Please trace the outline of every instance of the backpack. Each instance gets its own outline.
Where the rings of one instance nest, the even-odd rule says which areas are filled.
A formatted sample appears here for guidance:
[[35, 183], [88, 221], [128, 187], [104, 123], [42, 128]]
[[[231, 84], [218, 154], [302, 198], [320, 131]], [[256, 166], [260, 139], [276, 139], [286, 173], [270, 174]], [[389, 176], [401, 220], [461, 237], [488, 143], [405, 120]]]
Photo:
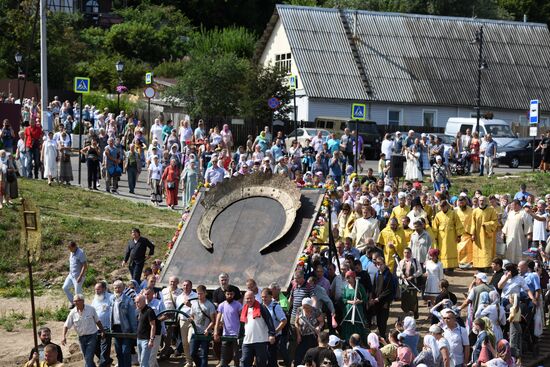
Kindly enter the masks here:
[[365, 356], [359, 350], [355, 350], [360, 357], [361, 358], [361, 362], [359, 363], [359, 367], [373, 367], [370, 362], [371, 361], [367, 360]]

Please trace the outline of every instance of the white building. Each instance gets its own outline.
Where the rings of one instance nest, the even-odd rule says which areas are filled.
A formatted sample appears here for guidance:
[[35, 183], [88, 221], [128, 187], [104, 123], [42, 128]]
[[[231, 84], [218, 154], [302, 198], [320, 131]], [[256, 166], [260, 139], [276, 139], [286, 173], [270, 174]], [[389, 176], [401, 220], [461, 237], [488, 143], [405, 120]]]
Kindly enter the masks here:
[[367, 118], [395, 130], [399, 126], [444, 127], [449, 117], [475, 117], [479, 47], [471, 42], [482, 24], [484, 32], [483, 53], [488, 66], [482, 73], [481, 112], [494, 112], [494, 117], [526, 126], [530, 99], [541, 99], [542, 121], [549, 127], [550, 107], [550, 35], [545, 24], [446, 17], [278, 5], [257, 47], [256, 59], [264, 66], [274, 65], [298, 76], [297, 105], [297, 120], [312, 121], [350, 118], [352, 103], [367, 103]]

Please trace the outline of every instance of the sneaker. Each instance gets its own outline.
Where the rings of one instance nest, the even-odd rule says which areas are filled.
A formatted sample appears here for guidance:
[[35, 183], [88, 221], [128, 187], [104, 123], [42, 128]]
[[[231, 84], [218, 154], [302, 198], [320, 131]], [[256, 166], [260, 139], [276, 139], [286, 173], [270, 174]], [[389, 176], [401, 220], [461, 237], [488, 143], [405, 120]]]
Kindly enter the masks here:
[[194, 367], [194, 364], [192, 363], [187, 363], [183, 366], [186, 367]]

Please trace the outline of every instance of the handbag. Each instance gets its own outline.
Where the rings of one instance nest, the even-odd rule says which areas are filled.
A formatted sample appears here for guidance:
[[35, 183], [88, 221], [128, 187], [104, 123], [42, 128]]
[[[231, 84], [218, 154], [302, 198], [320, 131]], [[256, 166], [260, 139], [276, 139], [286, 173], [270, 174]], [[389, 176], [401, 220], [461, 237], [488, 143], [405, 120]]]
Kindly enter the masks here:
[[117, 165], [114, 165], [108, 168], [108, 174], [112, 177], [116, 177], [120, 176], [122, 172], [122, 168], [121, 167]]

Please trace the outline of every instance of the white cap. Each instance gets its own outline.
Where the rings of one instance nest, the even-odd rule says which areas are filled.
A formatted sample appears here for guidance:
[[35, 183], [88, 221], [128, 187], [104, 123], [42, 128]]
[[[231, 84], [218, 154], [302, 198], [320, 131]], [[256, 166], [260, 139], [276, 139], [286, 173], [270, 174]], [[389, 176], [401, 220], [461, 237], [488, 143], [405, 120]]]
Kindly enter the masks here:
[[424, 133], [422, 133], [421, 136], [421, 138], [425, 138], [427, 135]]
[[442, 160], [442, 158], [439, 154], [437, 157], [436, 155], [436, 162], [438, 160]]
[[398, 135], [400, 135], [402, 133], [398, 131], [397, 130], [395, 134]]
[[398, 199], [401, 199], [406, 198], [407, 194], [404, 192], [399, 192], [398, 195]]
[[305, 297], [304, 299], [303, 297], [301, 304], [302, 306], [307, 305], [313, 307], [313, 300], [311, 298], [307, 297]]
[[431, 333], [438, 334], [442, 334], [443, 332], [442, 328], [436, 324], [434, 324], [430, 326], [429, 331]]
[[387, 185], [385, 186], [384, 187], [384, 192], [391, 192], [392, 190], [391, 186]]
[[331, 347], [335, 347], [339, 342], [340, 344], [341, 340], [338, 336], [334, 335], [330, 335], [328, 345]]
[[482, 272], [479, 272], [474, 276], [478, 279], [485, 283], [489, 282], [488, 281], [487, 274]]
[[411, 131], [410, 129], [408, 133], [410, 134], [413, 133], [414, 135], [414, 130], [411, 129]]

